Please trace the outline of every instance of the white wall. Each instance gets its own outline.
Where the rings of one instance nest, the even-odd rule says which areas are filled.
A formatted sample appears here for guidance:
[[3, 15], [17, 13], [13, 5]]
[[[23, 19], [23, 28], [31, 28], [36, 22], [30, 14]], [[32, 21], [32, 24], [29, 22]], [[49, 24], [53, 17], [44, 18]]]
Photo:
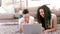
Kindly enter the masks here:
[[52, 5], [48, 7], [52, 7], [55, 6], [57, 9], [60, 8], [60, 3], [59, 5], [60, 1], [60, 0], [38, 0], [36, 1], [28, 0], [28, 7], [33, 7], [40, 6], [46, 4], [50, 4]]

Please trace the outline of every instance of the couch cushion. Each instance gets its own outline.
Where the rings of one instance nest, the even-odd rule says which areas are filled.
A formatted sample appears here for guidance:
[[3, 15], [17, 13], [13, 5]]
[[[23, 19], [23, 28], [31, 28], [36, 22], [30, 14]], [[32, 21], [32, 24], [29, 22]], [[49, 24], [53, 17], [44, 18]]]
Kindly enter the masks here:
[[55, 9], [56, 10], [52, 10], [50, 11], [58, 16], [60, 16], [60, 11]]
[[38, 7], [30, 7], [29, 9], [28, 7], [29, 13], [30, 15], [34, 17], [36, 17]]
[[13, 19], [14, 18], [14, 14], [0, 14], [0, 19]]

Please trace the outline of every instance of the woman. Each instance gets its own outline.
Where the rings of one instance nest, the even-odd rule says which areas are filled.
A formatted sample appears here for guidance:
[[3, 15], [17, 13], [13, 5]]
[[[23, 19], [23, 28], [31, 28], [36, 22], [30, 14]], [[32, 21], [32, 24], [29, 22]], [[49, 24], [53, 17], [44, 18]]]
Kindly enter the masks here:
[[57, 22], [57, 16], [56, 15], [51, 13], [50, 9], [45, 5], [44, 5], [40, 7], [39, 7], [37, 11], [37, 17], [38, 23], [42, 23], [43, 30], [42, 30], [44, 33], [49, 32], [55, 31], [56, 30]]

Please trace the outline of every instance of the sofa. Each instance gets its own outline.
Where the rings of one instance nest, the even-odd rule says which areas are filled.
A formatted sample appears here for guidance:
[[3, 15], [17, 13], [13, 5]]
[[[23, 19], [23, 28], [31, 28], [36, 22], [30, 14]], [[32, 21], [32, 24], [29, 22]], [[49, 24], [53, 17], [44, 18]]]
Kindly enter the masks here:
[[1, 6], [0, 9], [0, 20], [12, 19], [14, 19], [15, 11], [12, 5], [10, 7], [8, 6]]
[[[16, 8], [14, 9], [15, 11], [14, 10], [12, 14], [12, 10], [10, 14], [8, 13], [1, 14], [0, 12], [0, 19], [11, 19], [18, 18], [18, 17], [20, 13], [19, 12], [20, 8]], [[34, 17], [35, 17], [36, 20], [36, 15], [38, 7], [30, 7], [26, 9], [28, 9], [29, 10], [29, 14]], [[52, 8], [51, 12], [57, 15], [58, 20], [58, 24], [60, 21], [60, 8], [59, 10], [53, 9]], [[0, 10], [1, 12], [1, 7]], [[11, 10], [11, 9], [10, 8], [10, 10]], [[5, 11], [5, 10], [4, 9], [4, 11]]]

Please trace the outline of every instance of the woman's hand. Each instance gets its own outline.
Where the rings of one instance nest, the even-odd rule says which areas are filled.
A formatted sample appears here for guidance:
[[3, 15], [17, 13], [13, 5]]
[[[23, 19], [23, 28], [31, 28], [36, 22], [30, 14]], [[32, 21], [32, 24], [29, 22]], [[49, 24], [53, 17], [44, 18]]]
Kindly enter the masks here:
[[46, 31], [45, 30], [42, 26], [42, 32]]
[[47, 34], [49, 31], [50, 30], [45, 30], [45, 28], [42, 28], [42, 32], [43, 34]]

